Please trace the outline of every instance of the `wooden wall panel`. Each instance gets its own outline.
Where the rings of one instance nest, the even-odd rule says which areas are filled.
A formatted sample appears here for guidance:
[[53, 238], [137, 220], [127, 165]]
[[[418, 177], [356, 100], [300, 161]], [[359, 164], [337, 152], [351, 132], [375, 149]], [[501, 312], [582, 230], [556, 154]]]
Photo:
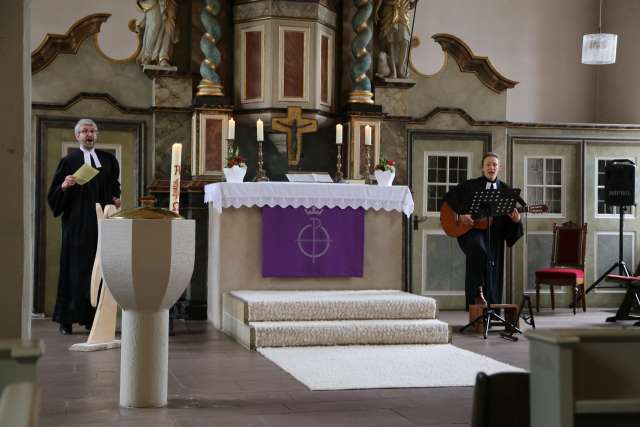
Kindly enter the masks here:
[[247, 31], [245, 34], [245, 56], [246, 60], [245, 65], [245, 94], [244, 98], [248, 100], [253, 99], [258, 99], [262, 98], [262, 48], [262, 32], [258, 31]]
[[205, 154], [204, 158], [206, 171], [219, 171], [223, 169], [222, 148], [222, 120], [210, 118], [206, 120], [205, 130]]
[[305, 48], [305, 33], [301, 31], [284, 31], [283, 52], [283, 82], [284, 88], [283, 93], [286, 98], [304, 98], [304, 84], [305, 80], [304, 67], [304, 63], [306, 55]]
[[321, 38], [321, 45], [320, 47], [321, 51], [320, 84], [320, 98], [321, 102], [329, 104], [329, 97], [329, 37], [323, 35]]

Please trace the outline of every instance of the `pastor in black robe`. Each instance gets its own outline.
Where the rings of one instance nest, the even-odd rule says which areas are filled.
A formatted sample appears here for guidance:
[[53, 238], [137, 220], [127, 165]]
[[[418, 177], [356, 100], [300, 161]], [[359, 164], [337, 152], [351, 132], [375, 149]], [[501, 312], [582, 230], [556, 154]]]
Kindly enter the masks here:
[[60, 258], [60, 267], [56, 303], [53, 315], [53, 320], [64, 325], [79, 323], [89, 328], [93, 321], [95, 310], [90, 304], [90, 282], [97, 246], [98, 229], [95, 203], [100, 203], [104, 209], [105, 204], [113, 204], [113, 197], [120, 198], [119, 166], [116, 158], [110, 153], [96, 149], [95, 152], [101, 164], [98, 174], [90, 181], [84, 185], [73, 185], [64, 190], [60, 187], [66, 176], [74, 174], [84, 163], [84, 153], [80, 150], [75, 150], [62, 159], [59, 163], [48, 193], [48, 203], [55, 217], [62, 215], [62, 232]]
[[[504, 242], [510, 247], [524, 234], [522, 224], [513, 222], [508, 215], [494, 216], [490, 230], [490, 240], [487, 236], [487, 231], [474, 228], [458, 238], [458, 244], [466, 256], [465, 293], [466, 299], [466, 306], [473, 304], [478, 292], [478, 286], [484, 286], [483, 293], [489, 305], [502, 303], [503, 289], [504, 254]], [[453, 188], [446, 194], [444, 199], [457, 214], [467, 214], [469, 203], [476, 192], [486, 189], [489, 181], [483, 176], [468, 180]], [[496, 179], [497, 189], [507, 189], [512, 188], [502, 181]]]

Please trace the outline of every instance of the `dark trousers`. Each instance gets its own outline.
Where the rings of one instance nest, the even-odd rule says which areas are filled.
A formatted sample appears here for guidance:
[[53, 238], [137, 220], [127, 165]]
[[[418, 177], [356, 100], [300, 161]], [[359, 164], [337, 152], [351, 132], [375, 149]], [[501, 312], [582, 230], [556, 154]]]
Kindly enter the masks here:
[[473, 304], [478, 292], [479, 286], [483, 286], [483, 293], [486, 299], [489, 304], [497, 304], [502, 302], [502, 266], [503, 242], [492, 239], [491, 245], [488, 244], [487, 234], [485, 230], [472, 229], [469, 232], [458, 238], [458, 244], [466, 256], [465, 293], [467, 306]]

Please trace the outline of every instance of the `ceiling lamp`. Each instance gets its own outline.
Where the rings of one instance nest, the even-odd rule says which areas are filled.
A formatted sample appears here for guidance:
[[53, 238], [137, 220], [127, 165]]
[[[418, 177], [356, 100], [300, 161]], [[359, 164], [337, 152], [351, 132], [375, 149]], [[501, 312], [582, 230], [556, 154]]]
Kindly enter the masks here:
[[602, 8], [603, 0], [600, 0], [600, 7], [598, 33], [594, 34], [587, 34], [583, 36], [582, 51], [582, 64], [597, 65], [612, 64], [616, 62], [617, 35], [615, 34], [601, 33], [602, 21]]

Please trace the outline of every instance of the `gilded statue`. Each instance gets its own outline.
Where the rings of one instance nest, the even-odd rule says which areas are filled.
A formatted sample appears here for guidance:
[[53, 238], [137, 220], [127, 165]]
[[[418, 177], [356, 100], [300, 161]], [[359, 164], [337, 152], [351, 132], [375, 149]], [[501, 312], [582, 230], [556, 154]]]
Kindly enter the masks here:
[[170, 62], [173, 50], [173, 45], [178, 42], [179, 38], [178, 29], [176, 26], [176, 0], [137, 0], [136, 2], [140, 10], [144, 13], [144, 17], [135, 23], [135, 28], [138, 33], [143, 31], [143, 42], [141, 50], [137, 58], [137, 62], [141, 65], [146, 65], [155, 64], [166, 67], [171, 66]]
[[385, 77], [396, 78], [407, 78], [407, 67], [406, 67], [411, 35], [411, 31], [409, 15], [410, 10], [415, 8], [417, 0], [375, 0], [374, 19], [375, 24], [379, 26], [379, 36], [387, 56], [390, 69], [390, 74]]

